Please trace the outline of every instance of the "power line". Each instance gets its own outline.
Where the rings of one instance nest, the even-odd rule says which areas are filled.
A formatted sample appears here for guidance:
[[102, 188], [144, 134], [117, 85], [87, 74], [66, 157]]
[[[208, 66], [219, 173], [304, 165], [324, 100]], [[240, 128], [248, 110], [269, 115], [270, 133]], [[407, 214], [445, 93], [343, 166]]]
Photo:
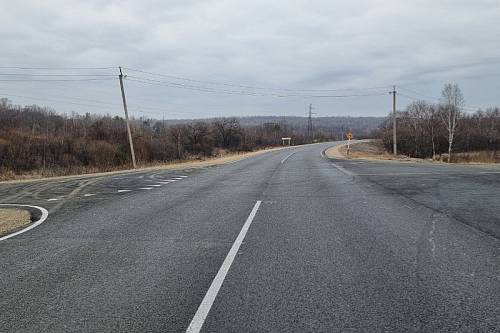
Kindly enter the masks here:
[[[98, 100], [92, 100], [81, 98], [64, 96], [57, 98], [48, 97], [48, 98], [32, 96], [25, 95], [13, 94], [9, 92], [1, 92], [2, 90], [0, 87], [0, 96], [14, 97], [35, 100], [45, 101], [58, 103], [72, 105], [82, 106], [96, 108], [100, 108], [114, 111], [122, 107], [123, 104], [106, 102]], [[156, 107], [144, 105], [139, 106], [132, 106], [128, 109], [133, 112], [139, 112], [144, 114], [155, 115], [159, 113], [145, 112], [141, 110], [148, 110], [162, 112], [168, 111], [169, 114], [178, 114], [176, 115], [191, 114], [193, 115], [204, 114], [199, 112], [192, 112], [188, 111], [176, 112], [164, 107]], [[70, 101], [74, 100], [78, 102]], [[95, 105], [100, 104], [102, 105]]]
[[7, 76], [36, 77], [84, 77], [88, 76], [95, 77], [116, 77], [116, 75], [108, 74], [42, 74], [22, 73], [0, 73], [0, 76]]
[[133, 82], [136, 82], [153, 85], [163, 86], [182, 89], [213, 93], [225, 94], [234, 95], [259, 96], [264, 96], [271, 97], [269, 96], [278, 97], [287, 97], [283, 96], [267, 94], [250, 92], [225, 90], [223, 89], [218, 89], [200, 86], [195, 86], [163, 81], [154, 80], [143, 78], [139, 78], [132, 76], [128, 76], [127, 79]]
[[92, 81], [104, 81], [115, 80], [115, 78], [83, 78], [79, 79], [0, 79], [0, 82], [73, 82]]
[[284, 98], [294, 97], [309, 98], [339, 98], [358, 97], [381, 96], [387, 94], [384, 92], [378, 93], [356, 94], [348, 94], [326, 95], [316, 95], [294, 94], [287, 94], [265, 93], [245, 91], [239, 91], [213, 88], [201, 86], [189, 85], [178, 83], [151, 79], [140, 77], [132, 76], [128, 75], [127, 79], [134, 82], [138, 82], [146, 84], [156, 85], [191, 90], [206, 92], [227, 94], [234, 95], [259, 96], [269, 97]]
[[136, 69], [125, 67], [123, 68], [133, 72], [136, 72], [156, 76], [179, 80], [207, 84], [228, 86], [251, 89], [260, 90], [286, 91], [295, 92], [322, 92], [345, 91], [365, 90], [369, 90], [384, 89], [390, 87], [388, 86], [369, 87], [363, 88], [350, 88], [328, 89], [297, 89], [285, 88], [267, 87], [251, 85], [245, 85], [233, 83], [216, 81], [202, 80], [195, 79], [178, 76], [157, 73]]
[[0, 69], [8, 69], [29, 70], [104, 70], [117, 69], [117, 66], [103, 67], [33, 67], [11, 66], [0, 66]]

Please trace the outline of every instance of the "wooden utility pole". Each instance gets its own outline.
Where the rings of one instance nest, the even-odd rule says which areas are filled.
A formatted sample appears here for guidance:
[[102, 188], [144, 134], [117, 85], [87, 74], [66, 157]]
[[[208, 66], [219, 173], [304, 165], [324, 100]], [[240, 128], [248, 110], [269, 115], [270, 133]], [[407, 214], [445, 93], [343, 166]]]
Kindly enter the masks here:
[[131, 132], [129, 120], [126, 99], [124, 90], [122, 69], [123, 68], [119, 67], [119, 73], [120, 71], [119, 77], [121, 92], [125, 116], [129, 143], [130, 146], [131, 156], [134, 170], [137, 167], [136, 164], [135, 154]]
[[397, 155], [397, 131], [396, 118], [397, 120], [396, 111], [396, 87], [394, 84], [393, 89], [393, 90], [390, 94], [394, 95], [393, 96], [393, 154], [396, 155]]
[[312, 118], [312, 114], [313, 114], [312, 110], [313, 108], [311, 103], [309, 106], [308, 124], [307, 129], [307, 138], [309, 142], [313, 142], [313, 133]]

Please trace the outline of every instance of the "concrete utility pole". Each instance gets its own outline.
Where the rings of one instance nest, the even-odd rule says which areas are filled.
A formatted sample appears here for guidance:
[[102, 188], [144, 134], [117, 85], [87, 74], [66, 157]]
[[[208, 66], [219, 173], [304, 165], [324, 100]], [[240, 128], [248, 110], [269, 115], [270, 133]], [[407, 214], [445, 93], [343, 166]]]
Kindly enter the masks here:
[[393, 95], [393, 154], [396, 155], [397, 155], [397, 131], [396, 118], [397, 120], [396, 113], [396, 88], [395, 84], [393, 87], [393, 91], [389, 93]]
[[312, 110], [313, 108], [311, 103], [309, 106], [308, 124], [307, 129], [307, 135], [308, 141], [312, 142], [313, 140], [312, 134], [313, 130], [312, 123]]
[[135, 154], [131, 132], [129, 120], [126, 99], [124, 90], [122, 69], [120, 66], [119, 69], [120, 72], [119, 77], [120, 85], [121, 89], [122, 99], [124, 110], [126, 122], [128, 137], [130, 148], [133, 166], [134, 170], [137, 167], [136, 164]]

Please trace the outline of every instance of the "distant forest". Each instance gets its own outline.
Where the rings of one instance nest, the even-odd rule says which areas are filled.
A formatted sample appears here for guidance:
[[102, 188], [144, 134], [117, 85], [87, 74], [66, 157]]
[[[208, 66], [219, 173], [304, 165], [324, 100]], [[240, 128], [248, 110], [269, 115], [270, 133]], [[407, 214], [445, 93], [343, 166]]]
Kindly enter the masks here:
[[[121, 169], [130, 167], [131, 163], [126, 131], [126, 124], [123, 118], [100, 115], [59, 114], [54, 110], [36, 105], [26, 106], [12, 105], [8, 99], [2, 98], [0, 102], [0, 178], [7, 179], [23, 174], [60, 175]], [[309, 137], [307, 131], [307, 117], [244, 117], [242, 118], [219, 118], [199, 120], [178, 120], [162, 121], [144, 118], [131, 120], [131, 125], [136, 156], [139, 165], [149, 165], [179, 160], [200, 159], [216, 156], [230, 152], [247, 151], [281, 145], [281, 137], [291, 137], [294, 145], [310, 142], [341, 140], [347, 131], [353, 131], [357, 139], [367, 137], [383, 122], [384, 118], [362, 117], [326, 117], [313, 119], [313, 133]]]

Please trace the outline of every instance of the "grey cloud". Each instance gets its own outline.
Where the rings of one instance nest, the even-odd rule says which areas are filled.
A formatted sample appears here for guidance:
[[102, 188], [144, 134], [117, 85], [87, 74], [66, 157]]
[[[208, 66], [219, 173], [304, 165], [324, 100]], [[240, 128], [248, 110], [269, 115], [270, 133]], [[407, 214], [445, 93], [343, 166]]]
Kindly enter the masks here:
[[[0, 0], [4, 14], [0, 26], [2, 45], [0, 60], [3, 65], [40, 66], [126, 66], [156, 72], [190, 77], [202, 80], [230, 81], [249, 85], [273, 86], [312, 89], [333, 89], [398, 84], [412, 84], [438, 94], [442, 83], [451, 80], [467, 86], [466, 97], [472, 104], [499, 103], [495, 98], [484, 99], [484, 91], [496, 91], [491, 87], [499, 84], [490, 78], [481, 82], [486, 67], [489, 75], [500, 72], [500, 64], [491, 60], [498, 56], [500, 35], [497, 14], [500, 10], [498, 1], [332, 1], [180, 1], [105, 1], [23, 1], [15, 2]], [[250, 112], [270, 114], [277, 113], [301, 114], [310, 100], [228, 96], [127, 82], [132, 104], [152, 106], [182, 115], [242, 115]], [[77, 85], [27, 84], [0, 82], [0, 92], [41, 97], [65, 96], [116, 102], [116, 84]], [[382, 99], [311, 101], [320, 104], [324, 114], [386, 114], [388, 101]], [[88, 108], [52, 103], [60, 111], [94, 111]], [[13, 98], [17, 103], [32, 103], [36, 100]], [[150, 112], [149, 116], [157, 116], [164, 112]]]

